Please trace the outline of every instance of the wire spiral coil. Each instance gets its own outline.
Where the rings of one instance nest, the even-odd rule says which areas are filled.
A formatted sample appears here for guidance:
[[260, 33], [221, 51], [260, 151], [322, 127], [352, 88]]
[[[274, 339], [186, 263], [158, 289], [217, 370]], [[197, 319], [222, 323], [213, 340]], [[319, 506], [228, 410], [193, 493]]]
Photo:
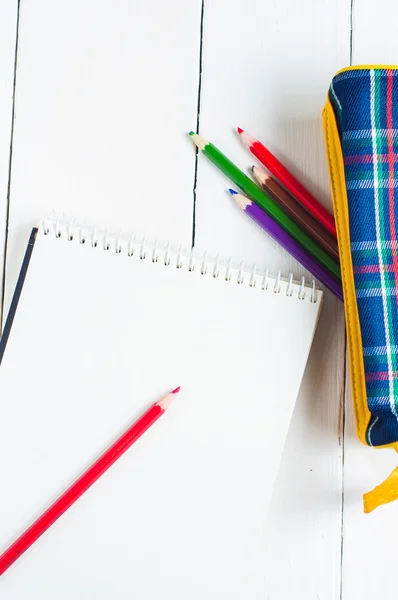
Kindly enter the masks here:
[[149, 260], [153, 263], [161, 263], [166, 267], [181, 269], [186, 267], [190, 273], [199, 270], [201, 275], [209, 275], [216, 279], [222, 276], [226, 282], [234, 281], [240, 285], [246, 283], [253, 288], [258, 286], [264, 291], [269, 291], [276, 294], [284, 294], [290, 298], [295, 297], [300, 300], [304, 300], [310, 291], [309, 302], [317, 303], [317, 291], [314, 279], [307, 285], [304, 276], [299, 283], [293, 281], [293, 273], [289, 275], [287, 279], [282, 277], [279, 270], [275, 276], [270, 275], [268, 270], [258, 271], [255, 264], [249, 270], [243, 261], [238, 264], [234, 264], [231, 257], [223, 261], [219, 255], [210, 258], [207, 251], [199, 253], [194, 247], [189, 251], [185, 250], [183, 246], [173, 247], [170, 242], [161, 245], [157, 240], [153, 242], [148, 242], [145, 237], [138, 238], [133, 234], [127, 237], [123, 236], [121, 230], [116, 234], [111, 233], [109, 229], [102, 231], [87, 226], [86, 222], [76, 223], [75, 218], [64, 220], [60, 214], [56, 219], [43, 219], [42, 228], [44, 235], [54, 234], [56, 238], [64, 238], [69, 242], [76, 242], [80, 244], [87, 244], [94, 248], [100, 248], [105, 251], [112, 251], [116, 254], [124, 254], [128, 257], [135, 257], [141, 260]]

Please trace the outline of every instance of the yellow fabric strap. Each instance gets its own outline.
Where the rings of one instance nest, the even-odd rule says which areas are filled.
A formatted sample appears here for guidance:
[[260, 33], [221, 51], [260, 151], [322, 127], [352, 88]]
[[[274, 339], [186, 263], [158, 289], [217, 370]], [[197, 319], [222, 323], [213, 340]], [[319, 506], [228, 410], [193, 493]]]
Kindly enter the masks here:
[[[351, 253], [348, 208], [348, 204], [342, 150], [333, 108], [328, 97], [323, 113], [323, 124], [332, 194], [338, 239], [342, 277], [349, 360], [357, 434], [362, 443], [367, 443], [366, 434], [371, 415], [368, 409], [362, 349], [362, 339], [356, 299]], [[367, 514], [380, 505], [390, 502], [398, 498], [398, 466], [385, 481], [370, 492], [364, 495], [364, 510]], [[398, 444], [394, 443], [382, 447], [392, 447], [398, 452]]]
[[396, 467], [383, 483], [377, 486], [371, 491], [363, 495], [364, 512], [369, 513], [378, 507], [398, 499], [398, 467]]

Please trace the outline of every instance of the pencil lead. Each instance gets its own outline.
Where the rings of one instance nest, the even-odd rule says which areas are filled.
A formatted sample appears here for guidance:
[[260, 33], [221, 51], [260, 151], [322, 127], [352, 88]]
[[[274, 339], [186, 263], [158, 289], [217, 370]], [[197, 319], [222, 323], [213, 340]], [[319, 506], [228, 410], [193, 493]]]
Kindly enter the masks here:
[[237, 195], [238, 193], [237, 191], [230, 188], [228, 189], [230, 190], [228, 190], [231, 195]]
[[180, 391], [181, 387], [182, 386], [179, 386], [170, 392], [173, 394], [177, 394]]
[[238, 134], [240, 134], [244, 133], [244, 130], [242, 128], [238, 127], [237, 126], [237, 130]]
[[195, 133], [192, 131], [190, 131], [189, 134], [191, 136], [193, 136]]

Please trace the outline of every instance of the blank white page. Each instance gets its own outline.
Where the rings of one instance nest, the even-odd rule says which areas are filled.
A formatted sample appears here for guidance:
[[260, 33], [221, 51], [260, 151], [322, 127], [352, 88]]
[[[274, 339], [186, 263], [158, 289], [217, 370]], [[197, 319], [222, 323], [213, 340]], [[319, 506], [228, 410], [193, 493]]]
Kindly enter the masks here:
[[314, 300], [311, 288], [239, 271], [238, 265], [212, 264], [207, 257], [190, 257], [195, 268], [189, 271], [190, 256], [173, 248], [150, 247], [62, 226], [57, 239], [52, 224], [48, 235], [38, 233], [0, 371], [0, 554], [153, 402], [178, 385], [183, 388], [163, 417], [0, 578], [1, 600], [49, 599], [183, 600], [264, 598], [265, 517], [291, 416], [312, 340], [323, 295], [318, 291]]

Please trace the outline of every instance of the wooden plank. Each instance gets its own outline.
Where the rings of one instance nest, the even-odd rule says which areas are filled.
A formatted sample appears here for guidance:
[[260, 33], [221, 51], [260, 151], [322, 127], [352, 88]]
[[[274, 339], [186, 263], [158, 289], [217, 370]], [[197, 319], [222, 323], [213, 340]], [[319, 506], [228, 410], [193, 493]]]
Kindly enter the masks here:
[[[350, 387], [347, 391], [347, 419], [345, 445], [344, 528], [342, 599], [358, 598], [369, 600], [378, 597], [388, 600], [395, 600], [397, 596], [395, 576], [396, 570], [395, 552], [398, 533], [397, 513], [398, 504], [394, 503], [380, 508], [370, 515], [363, 514], [362, 495], [383, 481], [398, 463], [396, 452], [388, 449], [376, 450], [362, 445], [356, 437]], [[353, 64], [397, 64], [398, 43], [393, 16], [396, 12], [396, 2], [392, 0], [381, 0], [376, 3], [370, 0], [363, 0], [354, 3], [353, 24]]]
[[367, 64], [375, 65], [380, 64], [393, 65], [397, 65], [397, 43], [394, 18], [397, 6], [395, 0], [381, 0], [376, 3], [371, 0], [362, 0], [359, 2], [353, 2], [353, 11], [352, 22], [353, 26], [352, 47], [352, 57], [354, 65]]
[[[349, 1], [306, 2], [304, 11], [302, 3], [248, 0], [244, 3], [225, 0], [214, 0], [205, 4], [202, 92], [200, 133], [215, 143], [244, 169], [255, 162], [240, 145], [232, 129], [238, 125], [261, 138], [308, 186], [330, 208], [330, 198], [321, 124], [321, 112], [330, 81], [335, 71], [349, 61]], [[327, 293], [324, 309], [291, 427], [269, 517], [267, 559], [265, 574], [269, 599], [292, 598], [334, 600], [339, 597], [340, 586], [341, 504], [341, 449], [339, 444], [340, 406], [342, 399], [344, 356], [344, 334], [342, 305]], [[239, 212], [225, 193], [228, 183], [203, 157], [199, 157], [196, 215], [196, 241], [198, 246], [221, 252], [273, 270], [292, 271], [298, 278], [304, 271]], [[264, 365], [264, 377], [272, 377]]]
[[[14, 149], [12, 170], [9, 251], [7, 265], [7, 304], [14, 286], [30, 227], [52, 210], [94, 221], [97, 225], [161, 237], [190, 244], [192, 232], [194, 157], [185, 132], [196, 119], [199, 58], [201, 2], [178, 0], [170, 4], [157, 0], [121, 0], [114, 4], [106, 0], [71, 1], [57, 4], [50, 0], [38, 0], [34, 3], [23, 2], [21, 7]], [[160, 134], [166, 142], [157, 141]]]
[[[0, 299], [2, 295], [2, 287], [4, 254], [6, 225], [7, 203], [11, 133], [14, 77], [14, 66], [16, 42], [18, 4], [17, 0], [3, 0], [0, 4]], [[0, 307], [0, 323], [1, 321], [1, 305]]]
[[344, 457], [344, 517], [343, 526], [344, 536], [343, 553], [342, 596], [343, 600], [354, 598], [369, 600], [379, 597], [385, 600], [397, 600], [395, 576], [396, 570], [395, 551], [398, 532], [397, 510], [398, 506], [394, 503], [381, 507], [369, 515], [363, 513], [362, 495], [382, 482], [397, 465], [397, 453], [391, 449], [378, 450], [361, 445], [356, 436], [350, 387], [347, 381], [348, 388], [346, 400], [346, 427]]

